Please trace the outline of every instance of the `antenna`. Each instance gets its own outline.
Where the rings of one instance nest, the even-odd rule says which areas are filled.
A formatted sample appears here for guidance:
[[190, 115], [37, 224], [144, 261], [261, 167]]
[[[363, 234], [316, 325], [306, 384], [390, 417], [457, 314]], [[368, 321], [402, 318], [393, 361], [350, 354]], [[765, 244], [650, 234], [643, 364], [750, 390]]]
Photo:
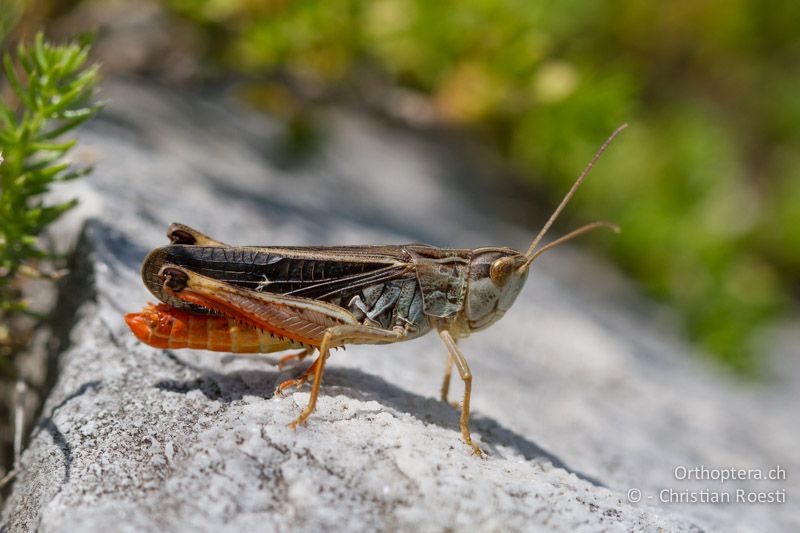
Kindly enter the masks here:
[[601, 156], [622, 130], [626, 129], [628, 124], [623, 124], [615, 130], [601, 146], [572, 186], [535, 238], [524, 255], [528, 258], [524, 264], [520, 267], [520, 270], [527, 269], [534, 259], [546, 251], [579, 235], [600, 227], [608, 227], [618, 232], [619, 228], [613, 224], [606, 222], [597, 222], [586, 225], [560, 238], [534, 253], [537, 247], [545, 235]]

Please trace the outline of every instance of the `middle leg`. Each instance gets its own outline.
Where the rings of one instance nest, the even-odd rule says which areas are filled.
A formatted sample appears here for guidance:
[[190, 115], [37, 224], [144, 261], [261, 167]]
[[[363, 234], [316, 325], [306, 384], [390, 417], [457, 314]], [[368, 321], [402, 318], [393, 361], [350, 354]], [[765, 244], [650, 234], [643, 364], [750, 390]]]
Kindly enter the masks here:
[[280, 358], [277, 363], [279, 370], [281, 370], [285, 367], [290, 363], [295, 362], [300, 362], [308, 356], [312, 354], [315, 348], [309, 346], [300, 351], [288, 354]]
[[[282, 382], [276, 387], [275, 394], [282, 396], [285, 389], [293, 386], [298, 390], [306, 383], [309, 378], [315, 374], [317, 365], [321, 363], [320, 362], [318, 357], [299, 377], [288, 379]], [[307, 351], [303, 352], [308, 354], [313, 353], [313, 349], [308, 349]], [[281, 367], [279, 362], [279, 369]]]

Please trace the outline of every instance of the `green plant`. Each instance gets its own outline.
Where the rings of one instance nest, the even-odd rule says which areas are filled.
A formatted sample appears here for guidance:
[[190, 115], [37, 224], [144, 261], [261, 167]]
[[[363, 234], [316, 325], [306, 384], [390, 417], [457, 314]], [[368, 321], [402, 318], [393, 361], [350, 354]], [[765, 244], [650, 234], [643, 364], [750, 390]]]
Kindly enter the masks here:
[[19, 20], [23, 6], [21, 0], [3, 0], [0, 4], [0, 46], [2, 46], [12, 29], [15, 27]]
[[63, 157], [76, 145], [76, 140], [63, 137], [96, 114], [99, 105], [89, 103], [98, 79], [98, 66], [86, 66], [89, 44], [56, 45], [48, 43], [40, 32], [29, 46], [22, 44], [18, 47], [15, 62], [9, 53], [4, 54], [3, 60], [5, 77], [5, 94], [12, 96], [6, 101], [0, 101], [0, 151], [4, 160], [0, 165], [0, 318], [6, 319], [14, 313], [29, 312], [15, 285], [21, 272], [37, 272], [33, 266], [38, 260], [54, 258], [39, 245], [39, 236], [43, 230], [76, 204], [76, 200], [48, 204], [44, 196], [53, 184], [84, 176], [90, 169], [72, 167]]

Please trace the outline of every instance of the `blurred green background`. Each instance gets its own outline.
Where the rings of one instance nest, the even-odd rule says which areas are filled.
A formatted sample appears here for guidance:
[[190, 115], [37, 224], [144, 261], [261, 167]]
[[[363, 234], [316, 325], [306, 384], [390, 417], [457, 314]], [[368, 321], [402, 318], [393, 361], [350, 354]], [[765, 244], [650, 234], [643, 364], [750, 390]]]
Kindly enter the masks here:
[[[122, 19], [152, 12], [159, 24], [175, 28], [168, 46], [192, 60], [154, 67], [145, 57], [130, 70], [171, 80], [180, 68], [182, 83], [203, 83], [210, 79], [247, 80], [250, 93], [280, 112], [303, 113], [281, 87], [329, 101], [378, 102], [391, 113], [411, 98], [417, 111], [405, 113], [410, 120], [465, 130], [506, 158], [520, 178], [534, 183], [532, 190], [548, 195], [540, 205], [555, 205], [603, 139], [623, 121], [632, 126], [605, 156], [571, 206], [572, 217], [559, 222], [561, 230], [598, 218], [613, 220], [624, 228], [618, 239], [602, 239], [604, 250], [650, 294], [679, 309], [688, 333], [705, 351], [746, 374], [759, 371], [756, 342], [765, 325], [795, 312], [800, 286], [800, 3], [795, 0], [674, 0], [670, 2], [614, 1], [446, 0], [206, 0], [29, 2], [2, 0], [0, 32], [15, 27], [8, 17], [12, 3], [26, 9], [13, 35], [29, 35], [40, 26], [61, 35], [96, 27], [100, 42]], [[109, 66], [130, 51], [109, 49], [102, 61]]]

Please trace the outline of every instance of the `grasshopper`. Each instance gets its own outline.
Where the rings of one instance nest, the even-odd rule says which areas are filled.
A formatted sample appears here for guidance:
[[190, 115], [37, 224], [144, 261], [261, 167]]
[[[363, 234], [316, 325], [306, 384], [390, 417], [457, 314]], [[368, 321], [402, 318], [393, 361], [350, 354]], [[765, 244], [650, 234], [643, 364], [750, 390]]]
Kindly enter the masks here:
[[483, 454], [470, 435], [469, 420], [472, 374], [457, 341], [489, 326], [506, 314], [524, 285], [531, 265], [541, 254], [579, 235], [603, 226], [618, 231], [615, 225], [601, 220], [581, 227], [538, 249], [540, 242], [609, 144], [626, 125], [621, 126], [605, 141], [524, 253], [510, 248], [445, 249], [422, 244], [367, 246], [279, 247], [229, 246], [185, 225], [173, 223], [166, 233], [172, 244], [154, 250], [146, 257], [141, 271], [145, 286], [163, 303], [125, 316], [126, 323], [141, 341], [158, 348], [194, 348], [241, 353], [271, 353], [293, 349], [301, 350], [283, 357], [280, 364], [319, 352], [318, 357], [300, 377], [280, 383], [277, 393], [313, 378], [310, 397], [303, 412], [288, 426], [295, 428], [305, 422], [315, 407], [330, 349], [351, 344], [384, 344], [410, 340], [435, 329], [449, 353], [440, 396], [446, 403], [454, 365], [464, 385], [459, 427], [464, 441], [479, 455]]

